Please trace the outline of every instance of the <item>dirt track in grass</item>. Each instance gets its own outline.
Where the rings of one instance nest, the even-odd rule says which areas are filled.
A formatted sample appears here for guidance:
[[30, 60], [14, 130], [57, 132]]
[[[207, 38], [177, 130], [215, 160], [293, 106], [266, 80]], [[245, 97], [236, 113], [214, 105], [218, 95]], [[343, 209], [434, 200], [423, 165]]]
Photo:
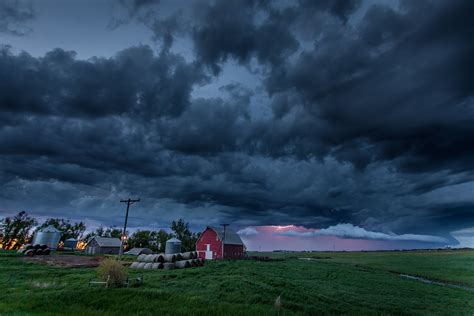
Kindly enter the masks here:
[[72, 255], [61, 255], [53, 254], [51, 255], [45, 255], [29, 257], [22, 257], [21, 259], [25, 261], [30, 262], [46, 264], [51, 266], [64, 267], [97, 267], [100, 263], [103, 258], [101, 257], [82, 256]]

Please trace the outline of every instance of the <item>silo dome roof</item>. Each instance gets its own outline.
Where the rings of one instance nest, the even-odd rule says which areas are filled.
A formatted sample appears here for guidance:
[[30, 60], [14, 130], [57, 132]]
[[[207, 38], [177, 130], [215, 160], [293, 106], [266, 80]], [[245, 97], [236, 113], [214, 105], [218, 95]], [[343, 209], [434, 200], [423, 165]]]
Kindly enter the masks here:
[[166, 241], [168, 242], [166, 243], [171, 242], [177, 242], [181, 243], [182, 242], [178, 239], [176, 238], [172, 238]]
[[42, 232], [56, 233], [60, 233], [60, 231], [53, 226], [51, 225], [48, 226], [40, 230]]

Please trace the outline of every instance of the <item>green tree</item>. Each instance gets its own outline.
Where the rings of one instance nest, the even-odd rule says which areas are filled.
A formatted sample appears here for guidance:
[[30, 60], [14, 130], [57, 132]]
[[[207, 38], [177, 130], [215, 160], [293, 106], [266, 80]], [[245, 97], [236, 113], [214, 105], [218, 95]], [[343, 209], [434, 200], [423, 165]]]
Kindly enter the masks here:
[[132, 234], [128, 240], [129, 248], [139, 247], [140, 248], [149, 248], [156, 252], [165, 252], [165, 247], [166, 241], [171, 238], [171, 234], [169, 234], [165, 231], [161, 229], [161, 230], [157, 231], [139, 230]]
[[111, 227], [107, 228], [102, 236], [102, 237], [119, 238], [120, 238], [122, 234], [122, 230], [114, 226], [115, 227]]
[[161, 229], [157, 232], [157, 239], [159, 244], [158, 251], [161, 252], [165, 252], [166, 241], [172, 237], [172, 234], [167, 233], [165, 230]]
[[62, 232], [61, 241], [64, 241], [69, 238], [80, 239], [82, 238], [86, 228], [85, 224], [82, 222], [78, 222], [72, 223], [68, 220], [63, 219], [59, 218], [48, 218], [43, 224], [37, 227], [36, 231], [51, 225], [57, 229]]
[[190, 224], [186, 223], [182, 218], [177, 221], [173, 221], [171, 225], [171, 229], [173, 232], [173, 236], [181, 240], [182, 246], [182, 251], [186, 252], [195, 250], [195, 244], [199, 238], [199, 234], [194, 233], [189, 229], [189, 225]]
[[122, 230], [116, 227], [116, 226], [105, 228], [101, 226], [94, 231], [87, 234], [84, 238], [87, 242], [91, 237], [96, 236], [103, 237], [116, 238], [120, 238], [122, 234]]
[[153, 231], [145, 230], [138, 230], [135, 232], [129, 237], [128, 242], [129, 247], [132, 248], [138, 247], [141, 248], [149, 248], [153, 250], [153, 251], [157, 251], [158, 249], [158, 242], [156, 238], [157, 233]]
[[32, 228], [37, 225], [37, 221], [33, 218], [28, 215], [25, 211], [21, 211], [16, 215], [13, 218], [9, 217], [2, 219], [3, 232], [2, 247], [5, 249], [19, 249], [21, 245], [28, 241], [31, 237], [29, 233]]

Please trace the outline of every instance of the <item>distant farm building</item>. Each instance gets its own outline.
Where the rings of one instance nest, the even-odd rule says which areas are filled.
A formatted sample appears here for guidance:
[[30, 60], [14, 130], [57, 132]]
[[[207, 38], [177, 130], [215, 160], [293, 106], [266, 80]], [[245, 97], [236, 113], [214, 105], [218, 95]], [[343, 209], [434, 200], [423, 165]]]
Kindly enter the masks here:
[[33, 245], [45, 245], [50, 249], [56, 249], [58, 246], [62, 233], [57, 229], [54, 226], [50, 225], [36, 232], [33, 241]]
[[69, 238], [64, 241], [64, 246], [63, 244], [64, 249], [66, 249], [73, 250], [77, 248], [78, 240], [74, 238]]
[[90, 239], [87, 244], [85, 248], [85, 252], [89, 254], [119, 254], [121, 243], [120, 239], [116, 238], [112, 238], [95, 236]]
[[137, 256], [143, 254], [151, 254], [154, 252], [151, 249], [147, 248], [134, 248], [124, 253], [127, 255], [133, 255]]
[[207, 259], [222, 259], [223, 241], [224, 239], [224, 259], [239, 259], [243, 258], [246, 250], [245, 246], [240, 237], [240, 236], [231, 229], [226, 228], [225, 233], [225, 241], [224, 238], [224, 232], [222, 228], [208, 226], [201, 235], [196, 244], [196, 250], [200, 258]]

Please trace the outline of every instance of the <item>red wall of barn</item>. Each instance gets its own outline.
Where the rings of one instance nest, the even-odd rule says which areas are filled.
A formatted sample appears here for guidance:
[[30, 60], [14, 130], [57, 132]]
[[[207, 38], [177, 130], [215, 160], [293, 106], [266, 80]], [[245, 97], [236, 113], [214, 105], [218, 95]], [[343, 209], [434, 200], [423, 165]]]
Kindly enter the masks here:
[[[217, 234], [211, 229], [206, 229], [201, 235], [200, 239], [196, 242], [196, 251], [198, 251], [199, 257], [205, 259], [205, 252], [207, 248], [207, 244], [210, 244], [210, 249], [213, 253], [213, 259], [220, 259], [222, 252], [222, 246], [221, 241], [217, 238]], [[226, 244], [224, 250], [225, 258], [238, 259], [243, 258], [244, 250], [243, 245], [236, 245]]]
[[238, 245], [226, 244], [224, 250], [224, 258], [235, 259], [239, 259], [243, 258], [243, 251], [244, 253], [243, 247], [242, 245]]
[[213, 253], [213, 259], [220, 258], [221, 258], [222, 250], [222, 245], [220, 240], [218, 240], [216, 232], [215, 232], [211, 229], [206, 229], [201, 235], [199, 239], [196, 244], [196, 251], [198, 251], [199, 257], [204, 259], [205, 257], [205, 252], [207, 248], [207, 244], [210, 244], [210, 249]]

